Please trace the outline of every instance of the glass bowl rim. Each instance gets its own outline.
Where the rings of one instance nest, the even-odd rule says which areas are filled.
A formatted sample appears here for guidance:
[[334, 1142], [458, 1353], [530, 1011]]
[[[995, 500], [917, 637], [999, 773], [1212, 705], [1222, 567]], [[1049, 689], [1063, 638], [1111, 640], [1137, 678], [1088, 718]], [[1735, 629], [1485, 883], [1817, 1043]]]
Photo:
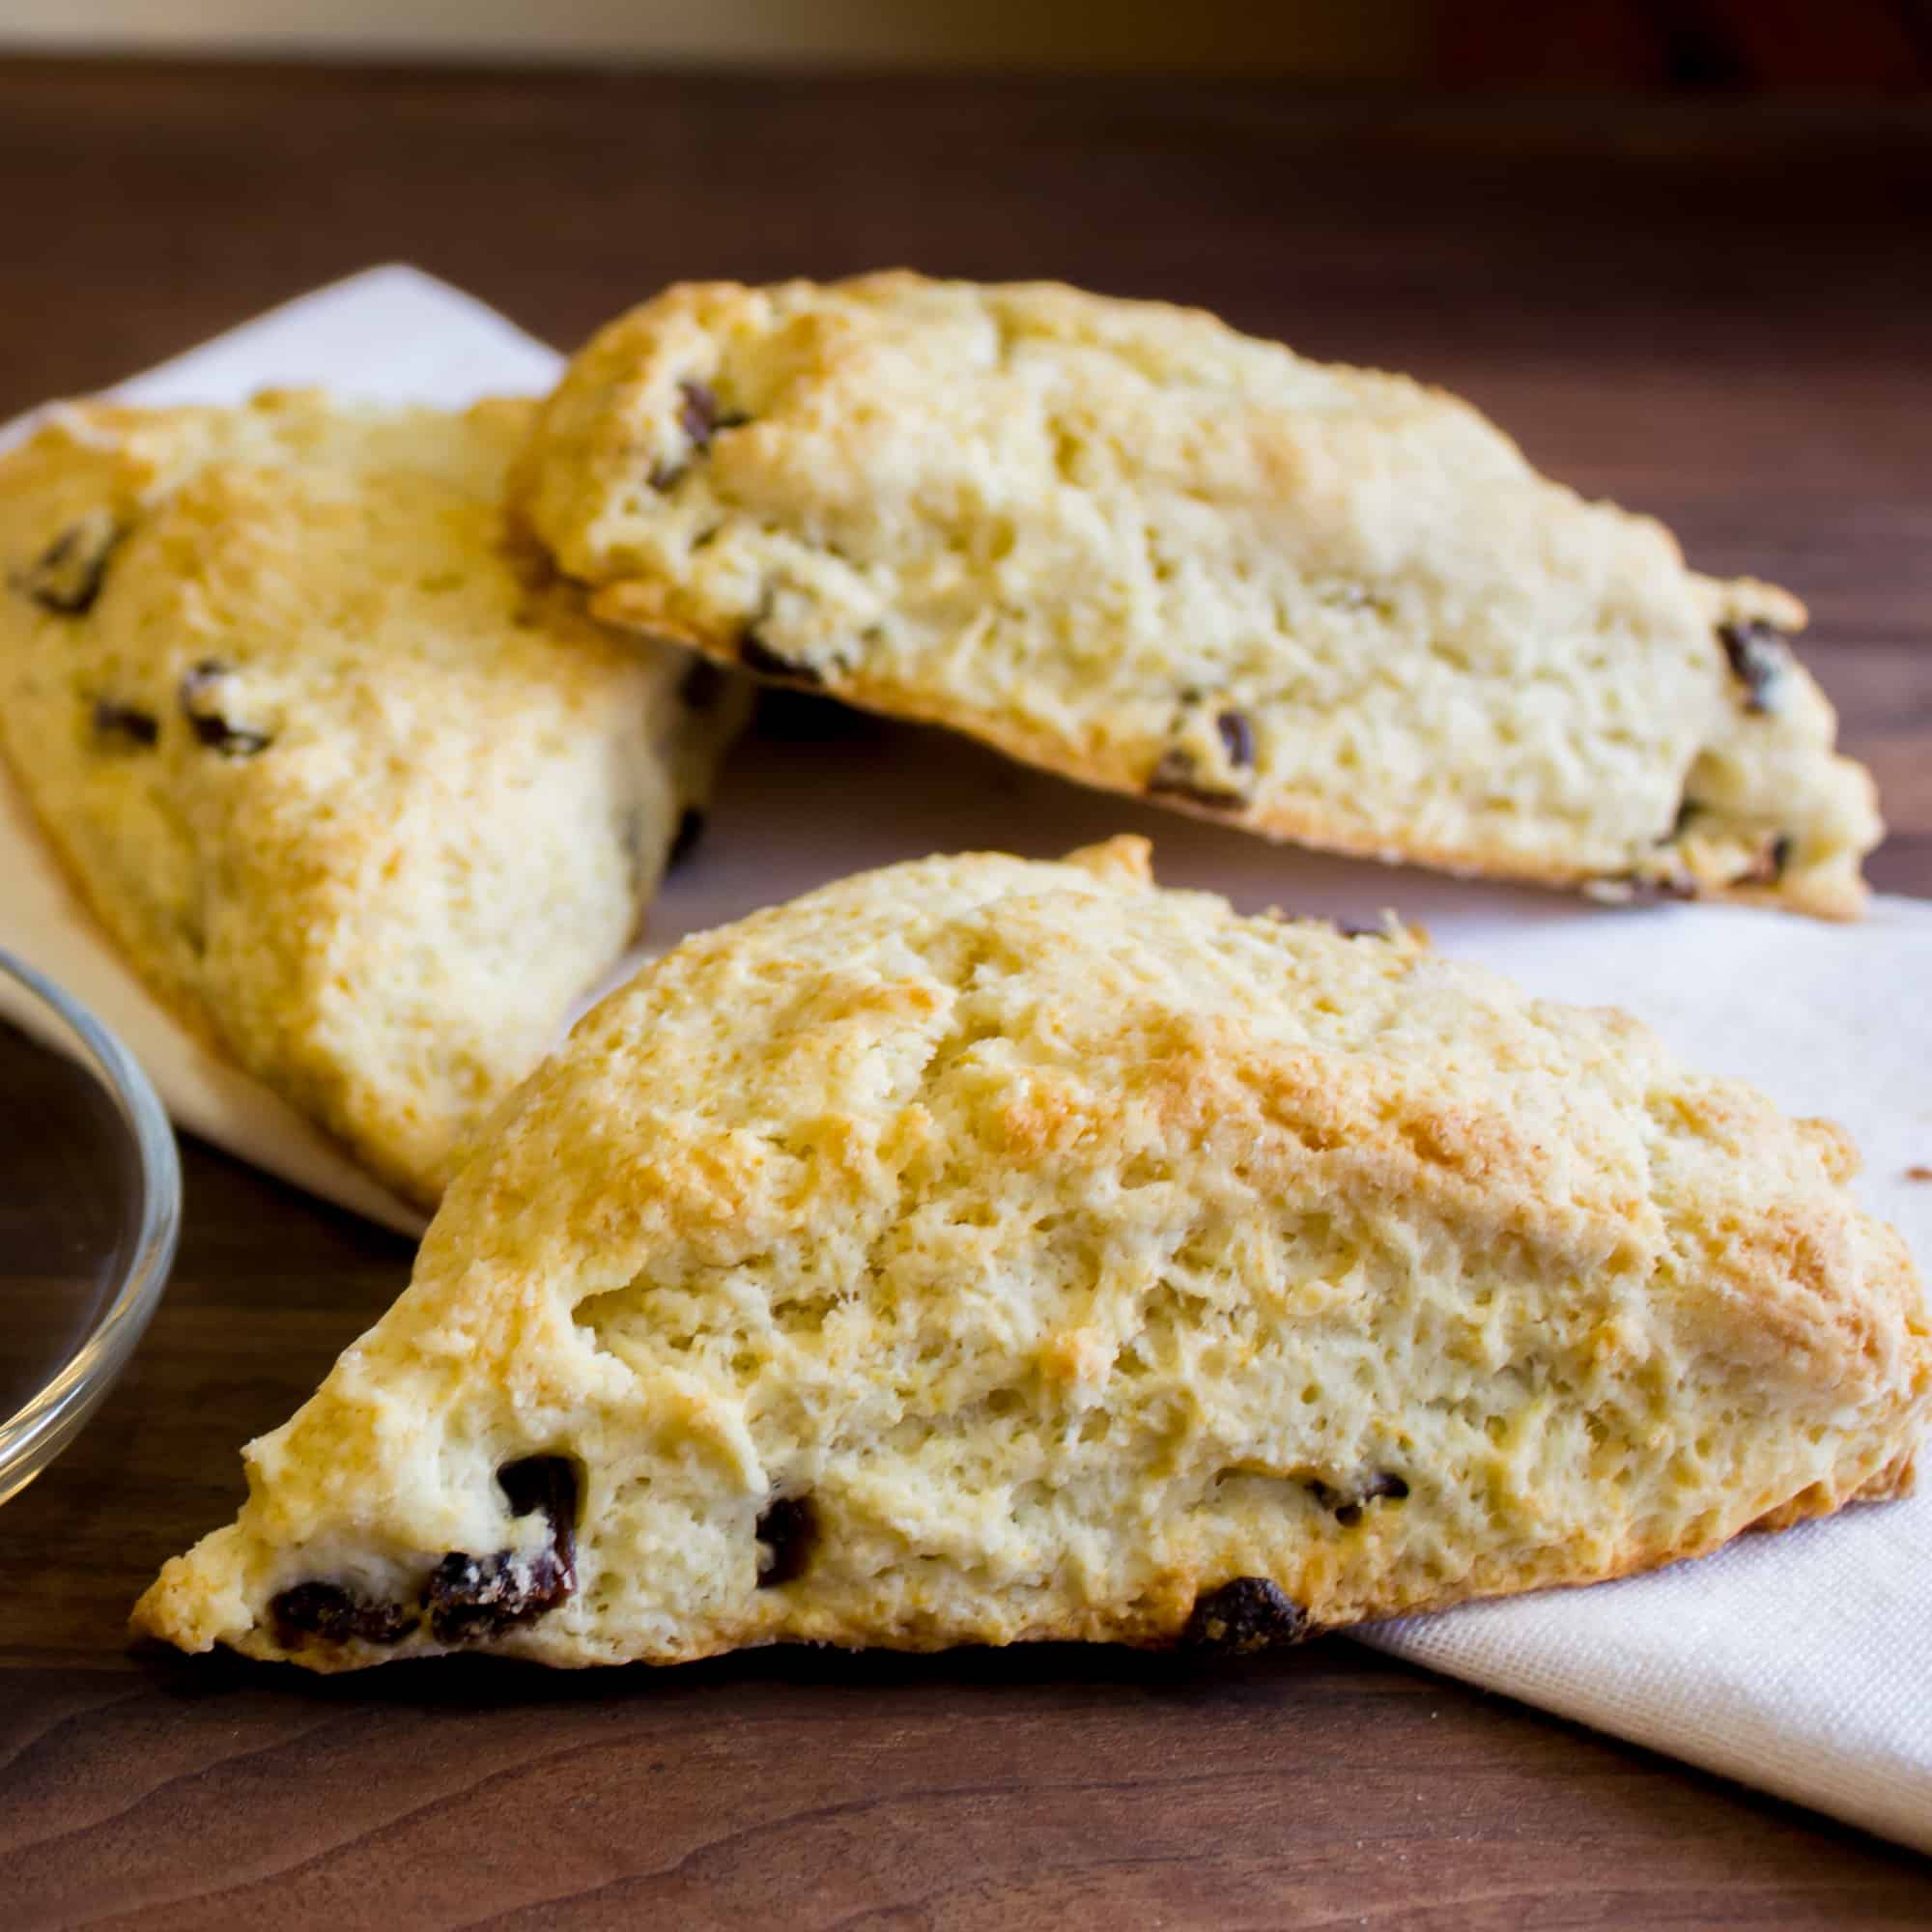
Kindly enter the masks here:
[[0, 948], [0, 971], [46, 1008], [80, 1042], [87, 1071], [104, 1087], [133, 1143], [140, 1194], [128, 1264], [106, 1306], [58, 1371], [12, 1415], [0, 1413], [0, 1504], [18, 1492], [67, 1448], [126, 1366], [158, 1304], [176, 1253], [182, 1211], [182, 1179], [174, 1133], [158, 1095], [128, 1049], [85, 1007], [5, 948]]

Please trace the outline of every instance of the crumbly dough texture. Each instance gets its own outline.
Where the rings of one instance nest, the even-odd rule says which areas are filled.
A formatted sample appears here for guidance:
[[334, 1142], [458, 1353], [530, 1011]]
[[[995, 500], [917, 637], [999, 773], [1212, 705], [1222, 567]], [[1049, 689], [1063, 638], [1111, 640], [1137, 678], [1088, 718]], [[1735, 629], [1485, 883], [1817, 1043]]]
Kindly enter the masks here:
[[[433, 1207], [482, 1115], [541, 1057], [574, 999], [621, 954], [656, 884], [684, 810], [705, 796], [717, 756], [744, 711], [745, 687], [678, 651], [596, 626], [537, 558], [507, 548], [500, 505], [509, 460], [529, 430], [530, 404], [488, 402], [463, 414], [342, 407], [316, 393], [279, 392], [240, 410], [68, 407], [0, 466], [0, 740], [46, 833], [91, 907], [147, 982], [197, 1033], [329, 1131], [366, 1167], [414, 1201]], [[678, 689], [695, 668], [709, 702], [694, 711]]]
[[1409, 937], [1236, 916], [1216, 896], [1154, 889], [1143, 841], [1123, 838], [1054, 865], [992, 855], [936, 858], [852, 878], [683, 944], [596, 1009], [505, 1107], [426, 1237], [410, 1289], [289, 1423], [246, 1450], [249, 1495], [238, 1520], [169, 1564], [134, 1612], [137, 1629], [193, 1651], [218, 1643], [325, 1670], [467, 1647], [569, 1665], [687, 1659], [781, 1638], [912, 1648], [1047, 1638], [1246, 1645], [1489, 1594], [1585, 1582], [1709, 1551], [1734, 1535], [1901, 1491], [1932, 1400], [1932, 1347], [1918, 1282], [1898, 1236], [1853, 1205], [1851, 1147], [1829, 1123], [1786, 1121], [1750, 1088], [1685, 1072], [1627, 1016], [1542, 1003]]
[[1882, 835], [1868, 774], [1833, 753], [1835, 716], [1787, 646], [1804, 607], [1771, 585], [1693, 576], [1665, 528], [1539, 477], [1509, 440], [1466, 404], [1401, 377], [1312, 362], [1194, 312], [1045, 285], [980, 286], [895, 272], [833, 285], [679, 285], [608, 327], [580, 354], [548, 405], [517, 484], [522, 516], [606, 616], [883, 712], [950, 725], [1051, 771], [1282, 838], [1355, 854], [1569, 886], [1615, 898], [1652, 893], [1761, 901], [1847, 918], [1862, 905], [1860, 859]]

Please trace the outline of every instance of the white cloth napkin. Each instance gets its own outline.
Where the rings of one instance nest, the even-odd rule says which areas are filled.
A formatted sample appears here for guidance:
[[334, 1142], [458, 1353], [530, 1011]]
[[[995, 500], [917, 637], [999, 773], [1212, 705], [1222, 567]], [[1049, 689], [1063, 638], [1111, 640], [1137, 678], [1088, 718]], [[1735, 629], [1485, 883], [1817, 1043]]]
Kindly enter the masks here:
[[[1247, 909], [1269, 904], [1364, 922], [1388, 905], [1427, 924], [1444, 949], [1497, 965], [1539, 993], [1633, 1009], [1698, 1066], [1752, 1078], [1788, 1109], [1841, 1120], [1865, 1151], [1864, 1200], [1903, 1229], [1921, 1262], [1932, 1255], [1932, 1183], [1908, 1179], [1907, 1168], [1932, 1162], [1932, 904], [1884, 898], [1857, 928], [1719, 908], [1620, 910], [1295, 853], [1035, 776], [943, 736], [851, 719], [818, 741], [769, 733], [739, 751], [698, 856], [668, 883], [653, 915], [649, 950], [859, 867], [939, 850], [990, 845], [1045, 855], [1127, 828], [1150, 834], [1166, 882], [1220, 889]], [[1739, 1544], [1713, 1559], [1647, 1577], [1404, 1621], [1364, 1633], [1365, 1641], [1932, 1850], [1932, 1483], [1923, 1497]], [[138, 401], [233, 400], [265, 384], [323, 383], [353, 394], [443, 402], [547, 385], [557, 358], [484, 307], [412, 270], [391, 267], [315, 294], [126, 385]], [[15, 796], [0, 790], [0, 942], [82, 998], [133, 1048], [184, 1126], [301, 1186], [406, 1231], [420, 1225], [280, 1102], [188, 1038], [132, 979], [79, 909]]]

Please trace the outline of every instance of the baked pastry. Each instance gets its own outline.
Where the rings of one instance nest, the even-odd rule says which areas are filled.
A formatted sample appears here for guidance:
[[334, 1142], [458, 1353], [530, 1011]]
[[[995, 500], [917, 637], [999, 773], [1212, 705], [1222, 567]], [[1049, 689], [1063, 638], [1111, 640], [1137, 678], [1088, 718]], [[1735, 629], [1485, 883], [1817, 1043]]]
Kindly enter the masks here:
[[781, 1638], [913, 1648], [1046, 1637], [1244, 1646], [1464, 1599], [1622, 1575], [1904, 1487], [1932, 1397], [1932, 1339], [1905, 1248], [1844, 1187], [1856, 1157], [1834, 1127], [1783, 1119], [1751, 1089], [1684, 1072], [1628, 1017], [1540, 1003], [1406, 936], [1236, 917], [1220, 898], [1153, 888], [1142, 841], [1122, 838], [1054, 865], [988, 855], [933, 859], [857, 876], [683, 944], [591, 1011], [499, 1116], [424, 1239], [412, 1287], [289, 1423], [246, 1450], [249, 1496], [238, 1520], [168, 1565], [134, 1612], [137, 1629], [193, 1651], [218, 1643], [328, 1671], [440, 1650], [480, 1649], [562, 1664], [681, 1660]]
[[609, 326], [580, 354], [546, 408], [517, 486], [521, 515], [605, 616], [878, 711], [941, 724], [1069, 778], [1325, 849], [1625, 895], [1654, 893], [1768, 902], [1839, 918], [1861, 909], [1860, 859], [1881, 836], [1868, 775], [1833, 753], [1834, 714], [1788, 646], [1805, 611], [1781, 589], [1694, 576], [1662, 526], [1549, 483], [1474, 409], [1401, 377], [1312, 363], [1197, 313], [1042, 285], [985, 287], [890, 272], [833, 285], [680, 285]]
[[434, 1206], [470, 1130], [555, 1037], [568, 1007], [626, 948], [685, 816], [703, 799], [749, 686], [673, 649], [602, 630], [535, 560], [505, 550], [500, 504], [508, 460], [527, 433], [530, 404], [492, 401], [462, 414], [341, 407], [315, 393], [278, 393], [240, 410], [66, 408], [0, 466], [0, 740], [46, 833], [98, 917], [149, 985], [186, 1024], [339, 1139], [361, 1164], [419, 1204]]

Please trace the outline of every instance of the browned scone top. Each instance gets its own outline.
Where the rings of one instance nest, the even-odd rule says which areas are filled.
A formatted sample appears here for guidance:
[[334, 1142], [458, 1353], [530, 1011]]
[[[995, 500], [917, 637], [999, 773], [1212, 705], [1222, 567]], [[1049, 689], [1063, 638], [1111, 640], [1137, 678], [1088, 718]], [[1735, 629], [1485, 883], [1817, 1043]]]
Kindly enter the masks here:
[[426, 1236], [412, 1287], [290, 1423], [247, 1450], [250, 1496], [239, 1520], [168, 1565], [136, 1611], [138, 1628], [192, 1650], [219, 1643], [326, 1670], [468, 1647], [567, 1664], [684, 1659], [783, 1638], [909, 1648], [1055, 1637], [1247, 1646], [1473, 1597], [1590, 1581], [1709, 1551], [1735, 1535], [1901, 1490], [1932, 1403], [1932, 1337], [1904, 1245], [1851, 1198], [1852, 1149], [1831, 1125], [1785, 1120], [1752, 1089], [1686, 1071], [1628, 1017], [1542, 1003], [1406, 938], [1236, 916], [1215, 896], [1155, 889], [1142, 841], [1122, 838], [1058, 865], [969, 854], [863, 874], [685, 943], [594, 1010], [504, 1111]]

